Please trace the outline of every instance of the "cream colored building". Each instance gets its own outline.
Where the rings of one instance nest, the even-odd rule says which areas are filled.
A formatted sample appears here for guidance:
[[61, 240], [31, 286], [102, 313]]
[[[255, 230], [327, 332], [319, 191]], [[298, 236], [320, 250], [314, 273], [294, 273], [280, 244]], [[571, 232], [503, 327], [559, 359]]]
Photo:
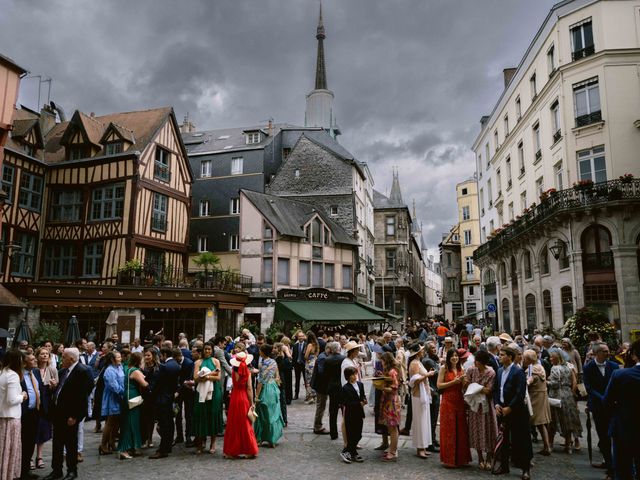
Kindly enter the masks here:
[[481, 317], [483, 311], [480, 292], [480, 269], [474, 264], [473, 253], [480, 244], [480, 234], [477, 189], [476, 180], [472, 178], [457, 184], [456, 189], [458, 212], [458, 220], [460, 240], [461, 280], [460, 285], [463, 303], [463, 314], [472, 321]]
[[[551, 326], [558, 329], [576, 309], [588, 305], [602, 309], [621, 327], [623, 338], [629, 338], [631, 330], [640, 328], [640, 298], [638, 270], [638, 243], [640, 239], [640, 217], [633, 213], [640, 201], [638, 180], [622, 183], [618, 178], [627, 173], [640, 175], [640, 81], [640, 0], [573, 0], [558, 3], [550, 11], [516, 69], [505, 69], [505, 88], [490, 114], [481, 120], [481, 131], [473, 145], [476, 154], [482, 246], [475, 253], [476, 263], [483, 269], [483, 290], [497, 292], [499, 326], [506, 330], [520, 330]], [[572, 186], [581, 181], [583, 186]]]

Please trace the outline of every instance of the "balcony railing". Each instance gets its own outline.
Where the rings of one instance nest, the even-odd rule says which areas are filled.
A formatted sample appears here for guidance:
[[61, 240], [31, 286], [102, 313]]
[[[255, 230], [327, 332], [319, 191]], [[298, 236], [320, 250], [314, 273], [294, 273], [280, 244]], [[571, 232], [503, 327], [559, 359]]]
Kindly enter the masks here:
[[640, 202], [640, 178], [627, 181], [615, 180], [566, 189], [552, 193], [537, 206], [523, 213], [522, 217], [506, 227], [496, 230], [492, 238], [474, 251], [474, 260], [477, 260], [508, 245], [512, 245], [513, 241], [559, 214], [588, 209], [594, 207], [601, 207], [613, 202], [626, 202], [631, 201]]
[[224, 270], [202, 270], [185, 272], [182, 268], [174, 268], [152, 269], [145, 267], [143, 272], [139, 273], [131, 272], [119, 272], [117, 278], [117, 285], [126, 286], [181, 288], [198, 289], [250, 293], [252, 285], [252, 277]]
[[594, 54], [595, 52], [595, 48], [593, 44], [582, 49], [576, 50], [572, 53], [572, 60], [575, 61], [589, 56]]
[[602, 116], [600, 110], [576, 117], [576, 128], [585, 126], [602, 121]]
[[554, 144], [559, 141], [562, 136], [561, 131], [559, 128], [553, 135], [553, 142]]
[[613, 255], [611, 251], [606, 252], [586, 254], [582, 253], [583, 269], [585, 271], [590, 271], [613, 270], [614, 266], [613, 259]]

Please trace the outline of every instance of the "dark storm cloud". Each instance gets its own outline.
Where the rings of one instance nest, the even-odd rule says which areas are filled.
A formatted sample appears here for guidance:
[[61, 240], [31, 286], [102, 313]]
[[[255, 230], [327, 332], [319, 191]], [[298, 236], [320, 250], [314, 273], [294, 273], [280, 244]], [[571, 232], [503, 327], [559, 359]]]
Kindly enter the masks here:
[[[166, 0], [105, 0], [97, 3], [78, 0], [3, 0], [0, 21], [0, 51], [35, 74], [53, 78], [51, 98], [71, 112], [75, 109], [104, 113], [172, 105], [179, 119], [187, 113], [200, 129], [257, 124], [271, 118], [278, 122], [301, 124], [304, 120], [304, 96], [313, 86], [316, 44], [315, 35], [318, 6], [317, 0], [191, 0], [183, 3]], [[323, 4], [326, 35], [325, 47], [329, 88], [335, 92], [335, 114], [344, 134], [340, 140], [358, 159], [369, 162], [378, 190], [389, 190], [391, 168], [398, 165], [404, 198], [410, 204], [414, 198], [428, 244], [433, 247], [456, 220], [455, 184], [473, 174], [474, 160], [469, 148], [477, 133], [480, 116], [490, 111], [502, 89], [501, 69], [516, 65], [555, 0], [324, 0]], [[34, 108], [37, 103], [37, 79], [23, 80], [21, 101]]]

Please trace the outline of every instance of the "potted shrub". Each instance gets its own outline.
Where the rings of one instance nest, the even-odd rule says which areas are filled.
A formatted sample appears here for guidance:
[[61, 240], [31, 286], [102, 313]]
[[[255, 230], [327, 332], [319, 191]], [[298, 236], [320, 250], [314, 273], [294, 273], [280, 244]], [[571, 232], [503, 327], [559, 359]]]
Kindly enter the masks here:
[[127, 261], [126, 260], [125, 264], [118, 269], [118, 273], [124, 282], [133, 285], [139, 285], [140, 283], [141, 275], [143, 271], [143, 266], [141, 262], [137, 259], [131, 259]]
[[608, 344], [613, 352], [618, 347], [618, 339], [614, 325], [610, 323], [606, 314], [593, 308], [586, 307], [577, 310], [573, 316], [568, 319], [563, 328], [564, 335], [568, 336], [571, 340], [575, 347], [582, 354], [587, 351], [589, 344], [586, 334], [592, 331], [600, 334], [604, 342]]
[[609, 190], [608, 191], [608, 199], [611, 200], [618, 200], [622, 198], [623, 194], [622, 190], [616, 187], [614, 187]]
[[219, 265], [220, 261], [219, 257], [211, 252], [203, 252], [193, 259], [194, 264], [204, 269], [204, 272], [200, 272], [196, 275], [200, 280], [201, 286], [205, 286], [207, 282], [209, 275], [209, 268], [214, 268]]
[[634, 175], [630, 173], [626, 173], [618, 178], [623, 183], [631, 183], [634, 179]]
[[573, 188], [578, 191], [580, 191], [591, 190], [593, 186], [593, 181], [591, 180], [579, 180], [573, 184]]

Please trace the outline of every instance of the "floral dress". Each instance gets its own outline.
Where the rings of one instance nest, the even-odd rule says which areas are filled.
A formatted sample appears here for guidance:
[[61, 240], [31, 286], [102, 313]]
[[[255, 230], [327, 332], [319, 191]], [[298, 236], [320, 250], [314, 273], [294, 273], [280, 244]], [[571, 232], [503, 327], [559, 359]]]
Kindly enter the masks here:
[[388, 385], [393, 390], [390, 392], [383, 391], [382, 394], [380, 404], [380, 415], [379, 420], [380, 424], [389, 427], [398, 427], [401, 422], [401, 405], [398, 390], [400, 386], [399, 374], [396, 369], [392, 369], [388, 372], [387, 376], [391, 378], [390, 385]]
[[[497, 434], [497, 422], [492, 393], [487, 396], [488, 409], [484, 410], [481, 404], [477, 412], [474, 412], [470, 409], [467, 410], [469, 430], [469, 441], [470, 447], [486, 452], [492, 452], [495, 446]], [[492, 388], [495, 378], [495, 371], [490, 367], [486, 367], [482, 374], [477, 367], [473, 366], [467, 370], [466, 374], [467, 378], [470, 383], [477, 383], [485, 387]]]
[[572, 380], [573, 375], [571, 369], [566, 365], [556, 365], [551, 368], [551, 372], [547, 382], [549, 389], [549, 398], [553, 398], [561, 400], [561, 408], [551, 408], [552, 417], [552, 421], [562, 437], [567, 438], [568, 435], [574, 435], [578, 437], [582, 436], [582, 427], [577, 406], [572, 389]]

